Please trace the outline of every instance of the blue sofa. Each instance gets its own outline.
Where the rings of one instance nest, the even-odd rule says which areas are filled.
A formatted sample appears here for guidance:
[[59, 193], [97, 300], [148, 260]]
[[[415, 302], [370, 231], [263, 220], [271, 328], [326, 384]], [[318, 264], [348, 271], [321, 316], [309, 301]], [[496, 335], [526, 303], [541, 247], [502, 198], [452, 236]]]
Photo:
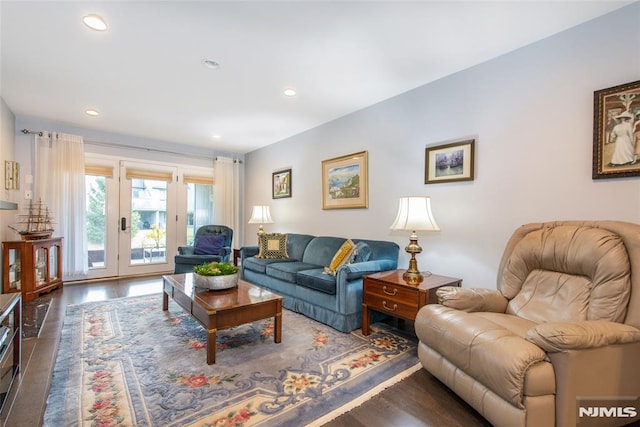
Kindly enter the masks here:
[[371, 251], [368, 260], [344, 265], [337, 269], [336, 275], [324, 274], [324, 267], [329, 266], [335, 253], [347, 239], [338, 237], [318, 237], [310, 235], [288, 233], [287, 238], [287, 249], [289, 258], [281, 259], [255, 258], [259, 251], [258, 246], [247, 246], [240, 249], [242, 278], [249, 282], [268, 289], [284, 297], [283, 306], [288, 309], [300, 313], [343, 332], [349, 332], [362, 326], [362, 275], [396, 269], [397, 265], [399, 247], [395, 242], [356, 239], [351, 239], [354, 243], [365, 242]]

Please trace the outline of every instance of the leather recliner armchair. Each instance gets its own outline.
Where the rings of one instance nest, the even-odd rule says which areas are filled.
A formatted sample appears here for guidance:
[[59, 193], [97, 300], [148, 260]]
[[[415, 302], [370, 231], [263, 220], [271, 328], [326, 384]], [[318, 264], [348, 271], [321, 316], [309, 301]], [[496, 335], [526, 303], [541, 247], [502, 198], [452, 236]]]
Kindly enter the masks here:
[[[206, 263], [215, 262], [229, 262], [232, 251], [231, 247], [233, 236], [233, 230], [227, 226], [221, 225], [207, 225], [197, 228], [194, 238], [194, 245], [188, 246], [178, 246], [178, 253], [174, 259], [175, 265], [174, 274], [192, 272], [194, 266]], [[198, 239], [205, 236], [223, 236], [223, 240], [222, 247], [216, 250], [216, 253], [198, 253]]]
[[497, 290], [446, 287], [438, 290], [439, 304], [424, 306], [418, 313], [414, 328], [419, 339], [418, 356], [424, 367], [496, 426], [529, 426], [624, 425], [640, 418], [640, 288], [640, 225], [615, 221], [559, 221], [524, 225], [516, 230], [506, 246], [497, 274]]

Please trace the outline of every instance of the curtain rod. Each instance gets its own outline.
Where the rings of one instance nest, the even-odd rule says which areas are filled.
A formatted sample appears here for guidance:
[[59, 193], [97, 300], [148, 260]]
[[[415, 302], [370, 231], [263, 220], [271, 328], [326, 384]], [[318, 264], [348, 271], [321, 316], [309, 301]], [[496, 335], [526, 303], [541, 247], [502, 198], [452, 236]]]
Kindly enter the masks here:
[[26, 129], [22, 129], [21, 132], [26, 135], [27, 134], [34, 134], [42, 137], [43, 136], [43, 132], [39, 132], [33, 131]]
[[[147, 148], [133, 146], [129, 146], [120, 144], [116, 144], [105, 142], [88, 140], [84, 140], [85, 144], [100, 146], [111, 147], [116, 147], [126, 149], [133, 149], [140, 150], [148, 152], [156, 152], [173, 155], [177, 155], [185, 157], [201, 159], [202, 158], [213, 159], [217, 159], [217, 157], [183, 153], [166, 150]], [[43, 132], [38, 132], [29, 130], [25, 128], [20, 131], [25, 135], [30, 134], [37, 135], [43, 137]], [[234, 159], [234, 162], [241, 163], [243, 162], [238, 159]]]

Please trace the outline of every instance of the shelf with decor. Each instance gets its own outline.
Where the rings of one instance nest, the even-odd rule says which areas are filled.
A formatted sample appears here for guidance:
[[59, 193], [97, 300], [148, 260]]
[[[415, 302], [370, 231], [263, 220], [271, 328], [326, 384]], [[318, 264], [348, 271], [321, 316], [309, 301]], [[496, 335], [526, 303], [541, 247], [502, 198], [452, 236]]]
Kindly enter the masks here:
[[62, 237], [53, 238], [15, 241], [6, 241], [2, 243], [3, 253], [3, 293], [22, 292], [24, 302], [32, 300], [42, 293], [48, 292], [63, 286], [62, 277]]

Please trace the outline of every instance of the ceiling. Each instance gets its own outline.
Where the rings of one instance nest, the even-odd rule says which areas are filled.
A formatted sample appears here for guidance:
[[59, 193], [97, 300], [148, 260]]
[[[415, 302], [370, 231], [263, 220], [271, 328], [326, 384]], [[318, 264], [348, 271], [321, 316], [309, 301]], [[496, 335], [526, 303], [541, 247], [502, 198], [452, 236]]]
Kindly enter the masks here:
[[[44, 119], [90, 129], [240, 153], [252, 151], [523, 46], [616, 9], [633, 1], [354, 1], [110, 1], [106, 2], [54, 1], [1, 1], [0, 6], [0, 94], [15, 115]], [[107, 22], [108, 31], [96, 32], [82, 24], [83, 15], [98, 14]], [[205, 68], [203, 60], [213, 60], [221, 66], [217, 69]], [[293, 87], [298, 95], [286, 98], [282, 90]], [[90, 107], [101, 113], [93, 118], [84, 113]]]

